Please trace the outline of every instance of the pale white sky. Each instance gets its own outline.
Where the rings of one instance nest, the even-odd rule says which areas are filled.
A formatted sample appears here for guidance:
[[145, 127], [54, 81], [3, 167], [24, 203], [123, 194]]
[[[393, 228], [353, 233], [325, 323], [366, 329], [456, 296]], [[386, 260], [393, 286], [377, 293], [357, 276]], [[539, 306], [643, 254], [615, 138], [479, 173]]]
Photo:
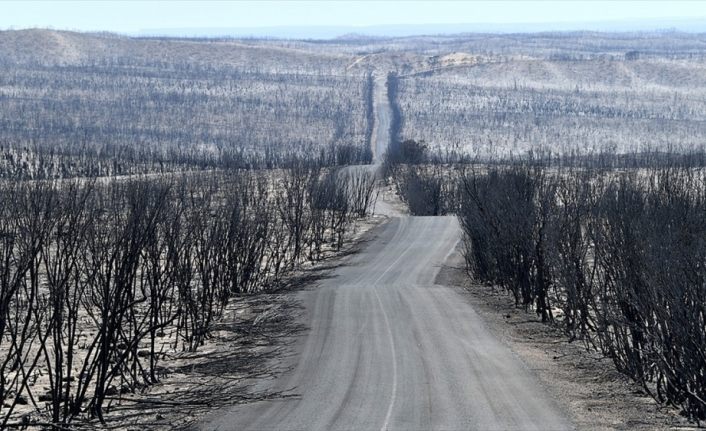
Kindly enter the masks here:
[[555, 1], [551, 0], [537, 1], [337, 1], [330, 0], [308, 1], [133, 1], [129, 0], [75, 1], [58, 1], [0, 1], [0, 28], [46, 27], [87, 31], [108, 31], [130, 33], [145, 29], [164, 28], [227, 28], [286, 26], [360, 26], [406, 24], [480, 23], [543, 23], [685, 18], [706, 18], [706, 1], [625, 1], [621, 0], [605, 1]]

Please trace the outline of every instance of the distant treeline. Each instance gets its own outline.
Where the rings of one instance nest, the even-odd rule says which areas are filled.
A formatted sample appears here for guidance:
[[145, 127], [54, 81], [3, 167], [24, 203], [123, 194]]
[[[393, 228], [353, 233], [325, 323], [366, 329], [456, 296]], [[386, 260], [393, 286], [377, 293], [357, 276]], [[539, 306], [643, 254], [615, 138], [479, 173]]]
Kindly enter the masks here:
[[[13, 180], [42, 180], [151, 174], [220, 169], [267, 169], [288, 168], [299, 163], [302, 157], [301, 149], [295, 150], [284, 148], [266, 147], [259, 151], [246, 151], [241, 149], [225, 148], [215, 150], [194, 148], [159, 150], [129, 146], [121, 147], [106, 145], [102, 147], [57, 147], [49, 149], [31, 148], [6, 148], [0, 145], [0, 179]], [[312, 147], [307, 157], [322, 166], [342, 166], [371, 163], [372, 153], [369, 146], [338, 144], [331, 144], [327, 147]]]
[[697, 169], [706, 168], [706, 148], [683, 152], [647, 149], [625, 154], [618, 154], [607, 151], [594, 153], [578, 152], [561, 153], [540, 150], [505, 158], [476, 157], [444, 148], [431, 148], [424, 142], [412, 140], [392, 141], [384, 162], [385, 176], [395, 182], [400, 197], [409, 207], [411, 213], [415, 215], [442, 215], [456, 213], [459, 204], [458, 187], [459, 177], [470, 167], [481, 169], [531, 165], [554, 171], [585, 170], [604, 173], [640, 169]]

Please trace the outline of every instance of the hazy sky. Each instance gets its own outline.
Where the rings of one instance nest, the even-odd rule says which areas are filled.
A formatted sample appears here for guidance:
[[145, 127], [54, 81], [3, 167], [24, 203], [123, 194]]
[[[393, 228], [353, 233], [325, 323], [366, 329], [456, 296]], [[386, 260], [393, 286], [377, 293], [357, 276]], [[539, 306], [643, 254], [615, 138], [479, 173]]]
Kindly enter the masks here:
[[706, 1], [570, 1], [376, 1], [334, 1], [330, 0], [310, 1], [147, 1], [0, 1], [0, 28], [46, 27], [88, 31], [102, 30], [115, 32], [132, 33], [143, 29], [228, 27], [313, 26], [361, 26], [399, 24], [491, 23], [533, 23], [584, 22], [645, 19], [706, 18]]

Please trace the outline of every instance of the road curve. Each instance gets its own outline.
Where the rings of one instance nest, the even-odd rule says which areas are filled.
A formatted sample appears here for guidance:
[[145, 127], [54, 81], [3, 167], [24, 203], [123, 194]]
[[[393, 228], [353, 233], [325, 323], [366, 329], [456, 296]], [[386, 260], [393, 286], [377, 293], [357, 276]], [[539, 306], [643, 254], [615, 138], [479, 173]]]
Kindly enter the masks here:
[[454, 249], [462, 233], [454, 217], [395, 217], [377, 228], [372, 239], [362, 250], [315, 287], [296, 294], [305, 307], [304, 322], [309, 329], [296, 340], [293, 356], [286, 358], [292, 368], [273, 381], [259, 381], [260, 387], [284, 392], [288, 397], [242, 404], [212, 413], [198, 428], [206, 430], [508, 430], [516, 429], [555, 430], [571, 429], [571, 425], [543, 391], [534, 376], [508, 348], [490, 334], [481, 319], [455, 288], [434, 284], [440, 267]]

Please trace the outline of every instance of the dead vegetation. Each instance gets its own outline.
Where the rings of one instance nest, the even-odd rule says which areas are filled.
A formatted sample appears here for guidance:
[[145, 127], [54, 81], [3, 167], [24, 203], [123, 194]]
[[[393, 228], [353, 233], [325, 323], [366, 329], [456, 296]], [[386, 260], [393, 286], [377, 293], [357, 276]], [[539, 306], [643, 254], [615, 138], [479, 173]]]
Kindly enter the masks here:
[[230, 41], [212, 41], [141, 39], [38, 30], [0, 33], [0, 179], [42, 179], [154, 173], [215, 168], [282, 167], [293, 156], [319, 157], [323, 163], [343, 165], [363, 163], [371, 160], [370, 137], [372, 125], [372, 78], [367, 71], [344, 72], [341, 58], [324, 53], [312, 54], [289, 49]]
[[564, 330], [570, 341], [580, 340], [588, 347], [610, 358], [617, 369], [639, 383], [645, 392], [659, 401], [679, 407], [690, 418], [699, 422], [706, 416], [704, 368], [706, 361], [706, 333], [702, 263], [706, 257], [702, 248], [704, 203], [703, 171], [673, 167], [612, 175], [582, 170], [562, 170], [557, 173], [535, 166], [515, 166], [510, 168], [494, 167], [481, 174], [471, 171], [461, 178], [459, 218], [465, 232], [467, 267], [477, 280], [501, 286], [512, 294], [516, 306], [534, 310], [543, 322], [556, 324]]
[[[59, 429], [94, 419], [105, 425], [107, 412], [123, 395], [139, 393], [160, 381], [166, 371], [162, 364], [170, 356], [197, 352], [213, 335], [213, 329], [240, 295], [278, 288], [287, 277], [307, 262], [315, 262], [342, 248], [355, 220], [368, 216], [374, 204], [374, 178], [362, 169], [342, 174], [302, 159], [283, 172], [238, 171], [189, 176], [112, 181], [8, 182], [0, 186], [0, 312], [0, 353], [0, 384], [2, 427], [50, 424]], [[253, 327], [277, 320], [278, 311], [271, 308], [254, 318]]]
[[560, 328], [542, 323], [540, 318], [516, 307], [512, 298], [503, 290], [472, 281], [466, 272], [461, 249], [459, 249], [441, 270], [436, 283], [462, 288], [466, 299], [481, 316], [490, 331], [511, 348], [539, 379], [543, 389], [557, 401], [579, 430], [641, 430], [669, 429], [684, 430], [694, 428], [682, 417], [678, 416], [677, 411], [656, 402], [637, 384], [616, 370], [610, 360], [597, 352], [587, 350], [582, 343], [568, 342]]

